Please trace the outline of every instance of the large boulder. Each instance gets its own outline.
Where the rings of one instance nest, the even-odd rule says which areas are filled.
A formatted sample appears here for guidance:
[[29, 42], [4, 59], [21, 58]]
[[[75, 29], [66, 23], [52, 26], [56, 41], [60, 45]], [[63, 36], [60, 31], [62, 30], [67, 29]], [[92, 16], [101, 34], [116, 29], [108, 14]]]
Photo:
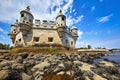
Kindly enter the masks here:
[[8, 78], [8, 70], [1, 70], [0, 73], [0, 80], [7, 80]]
[[0, 69], [9, 69], [14, 62], [15, 61], [11, 61], [3, 60], [4, 61], [0, 62]]
[[18, 63], [22, 63], [23, 61], [22, 56], [18, 56], [16, 59], [17, 64]]
[[22, 57], [24, 59], [28, 57], [28, 53], [26, 52], [21, 53], [17, 54]]
[[101, 61], [101, 63], [100, 61], [98, 65], [100, 66], [107, 67], [105, 66], [111, 67], [115, 67], [115, 65], [111, 62], [105, 61]]
[[46, 62], [42, 62], [34, 66], [31, 70], [34, 72], [38, 70], [44, 70], [45, 68], [50, 66], [50, 63]]
[[65, 67], [63, 63], [60, 63], [55, 69], [53, 72], [56, 73], [62, 71], [66, 70], [65, 69]]
[[11, 69], [19, 70], [21, 72], [25, 70], [24, 66], [22, 64], [18, 63], [14, 63], [11, 67], [13, 68]]
[[23, 72], [22, 75], [22, 80], [32, 80], [32, 77]]

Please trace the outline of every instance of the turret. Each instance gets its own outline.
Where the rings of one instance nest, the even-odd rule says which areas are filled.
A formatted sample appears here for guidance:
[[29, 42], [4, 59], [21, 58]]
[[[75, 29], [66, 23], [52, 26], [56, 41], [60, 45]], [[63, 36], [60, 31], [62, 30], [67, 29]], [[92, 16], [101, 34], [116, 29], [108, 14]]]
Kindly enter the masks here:
[[26, 23], [33, 24], [33, 20], [34, 18], [30, 11], [29, 5], [28, 7], [27, 5], [26, 9], [21, 11], [20, 14], [21, 15], [20, 18], [20, 23]]
[[18, 21], [17, 19], [15, 23], [11, 25], [11, 30], [9, 34], [7, 35], [10, 35], [10, 39], [11, 38], [13, 43], [14, 43], [16, 35], [19, 31]]
[[74, 38], [75, 43], [78, 37], [78, 31], [77, 27], [73, 24], [71, 30], [72, 35]]
[[66, 16], [64, 15], [63, 14], [61, 10], [60, 9], [58, 16], [56, 18], [56, 24], [59, 35], [61, 38], [63, 37], [64, 33], [65, 32], [67, 28], [66, 23]]
[[30, 11], [29, 5], [27, 8], [26, 6], [26, 9], [21, 11], [20, 13], [21, 17], [20, 18], [20, 30], [23, 34], [24, 36], [28, 34], [27, 33], [31, 30], [33, 24], [33, 20], [34, 18], [31, 12]]

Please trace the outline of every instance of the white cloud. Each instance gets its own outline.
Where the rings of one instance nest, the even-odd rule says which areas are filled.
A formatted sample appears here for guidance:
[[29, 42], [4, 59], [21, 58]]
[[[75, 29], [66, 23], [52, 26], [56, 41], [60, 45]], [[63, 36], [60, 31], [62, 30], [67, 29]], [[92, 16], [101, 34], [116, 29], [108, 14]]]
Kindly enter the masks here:
[[78, 36], [79, 36], [77, 41], [76, 44], [76, 48], [82, 47], [83, 45], [83, 43], [81, 42], [84, 42], [79, 40], [82, 38], [83, 32], [79, 30], [78, 31]]
[[82, 20], [84, 16], [83, 15], [79, 15], [81, 16], [78, 16], [76, 20], [74, 18], [74, 23], [78, 23], [78, 22], [82, 21]]
[[76, 43], [76, 48], [85, 47], [86, 47], [91, 44], [89, 42], [83, 41], [78, 40]]
[[0, 32], [4, 32], [5, 31], [1, 28], [0, 27]]
[[78, 22], [82, 21], [82, 20], [84, 17], [84, 15], [81, 15], [79, 16], [75, 18], [74, 18], [71, 16], [67, 16], [67, 24], [68, 26], [74, 24], [78, 23]]
[[98, 0], [101, 2], [103, 2], [103, 0]]
[[[8, 23], [12, 23], [15, 22], [16, 19], [19, 19], [20, 15], [20, 11], [26, 8], [26, 6], [28, 6], [29, 5], [31, 9], [32, 14], [33, 14], [35, 19], [38, 18], [36, 19], [45, 20], [43, 19], [50, 20], [55, 20], [55, 18], [58, 14], [59, 10], [62, 9], [63, 13], [67, 16], [68, 20], [71, 20], [66, 22], [68, 23], [69, 22], [73, 21], [72, 22], [74, 22], [74, 20], [79, 16], [74, 17], [74, 18], [71, 16], [69, 16], [73, 14], [77, 11], [74, 9], [73, 8], [73, 0], [34, 0], [36, 1], [32, 0], [3, 0], [0, 4], [0, 21]], [[69, 23], [68, 26], [72, 25]], [[79, 20], [81, 19], [77, 19]], [[78, 22], [80, 21], [76, 21]], [[73, 13], [70, 13], [71, 12]]]
[[94, 11], [96, 7], [94, 6], [92, 6], [91, 9], [91, 11]]
[[7, 34], [8, 32], [4, 30], [0, 27], [0, 32], [4, 33], [2, 34]]
[[78, 48], [83, 47], [87, 47], [87, 45], [91, 45], [93, 49], [94, 48], [97, 48], [98, 47], [110, 49], [113, 48], [120, 48], [119, 42], [120, 44], [120, 38], [116, 38], [116, 39], [102, 40], [88, 40], [90, 41], [86, 40], [81, 40], [83, 41], [78, 40], [76, 43], [76, 47]]
[[0, 39], [5, 40], [5, 36], [1, 35], [0, 34]]
[[99, 18], [98, 21], [99, 22], [103, 23], [109, 21], [110, 17], [114, 16], [112, 14], [108, 14], [110, 15], [104, 16]]
[[82, 39], [81, 38], [83, 34], [83, 32], [79, 30], [78, 31], [78, 37], [79, 35], [78, 39]]
[[85, 8], [85, 4], [84, 3], [81, 7], [81, 8]]

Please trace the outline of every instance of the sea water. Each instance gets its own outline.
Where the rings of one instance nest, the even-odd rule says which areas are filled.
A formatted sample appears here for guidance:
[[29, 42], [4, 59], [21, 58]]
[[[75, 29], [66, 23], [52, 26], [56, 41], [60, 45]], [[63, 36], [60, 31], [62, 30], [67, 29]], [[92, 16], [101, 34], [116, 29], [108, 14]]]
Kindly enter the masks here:
[[100, 62], [100, 61], [107, 60], [117, 63], [119, 66], [120, 64], [120, 52], [115, 52], [113, 53], [107, 54], [99, 59], [95, 59], [94, 62], [96, 64]]

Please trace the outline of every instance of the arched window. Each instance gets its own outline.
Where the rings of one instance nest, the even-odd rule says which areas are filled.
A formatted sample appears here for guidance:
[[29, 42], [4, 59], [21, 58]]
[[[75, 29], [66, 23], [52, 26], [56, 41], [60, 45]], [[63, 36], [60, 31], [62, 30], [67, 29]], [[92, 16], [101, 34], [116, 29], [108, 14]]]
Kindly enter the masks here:
[[24, 14], [22, 12], [21, 17], [24, 17]]
[[63, 22], [64, 21], [64, 17], [62, 17]]

